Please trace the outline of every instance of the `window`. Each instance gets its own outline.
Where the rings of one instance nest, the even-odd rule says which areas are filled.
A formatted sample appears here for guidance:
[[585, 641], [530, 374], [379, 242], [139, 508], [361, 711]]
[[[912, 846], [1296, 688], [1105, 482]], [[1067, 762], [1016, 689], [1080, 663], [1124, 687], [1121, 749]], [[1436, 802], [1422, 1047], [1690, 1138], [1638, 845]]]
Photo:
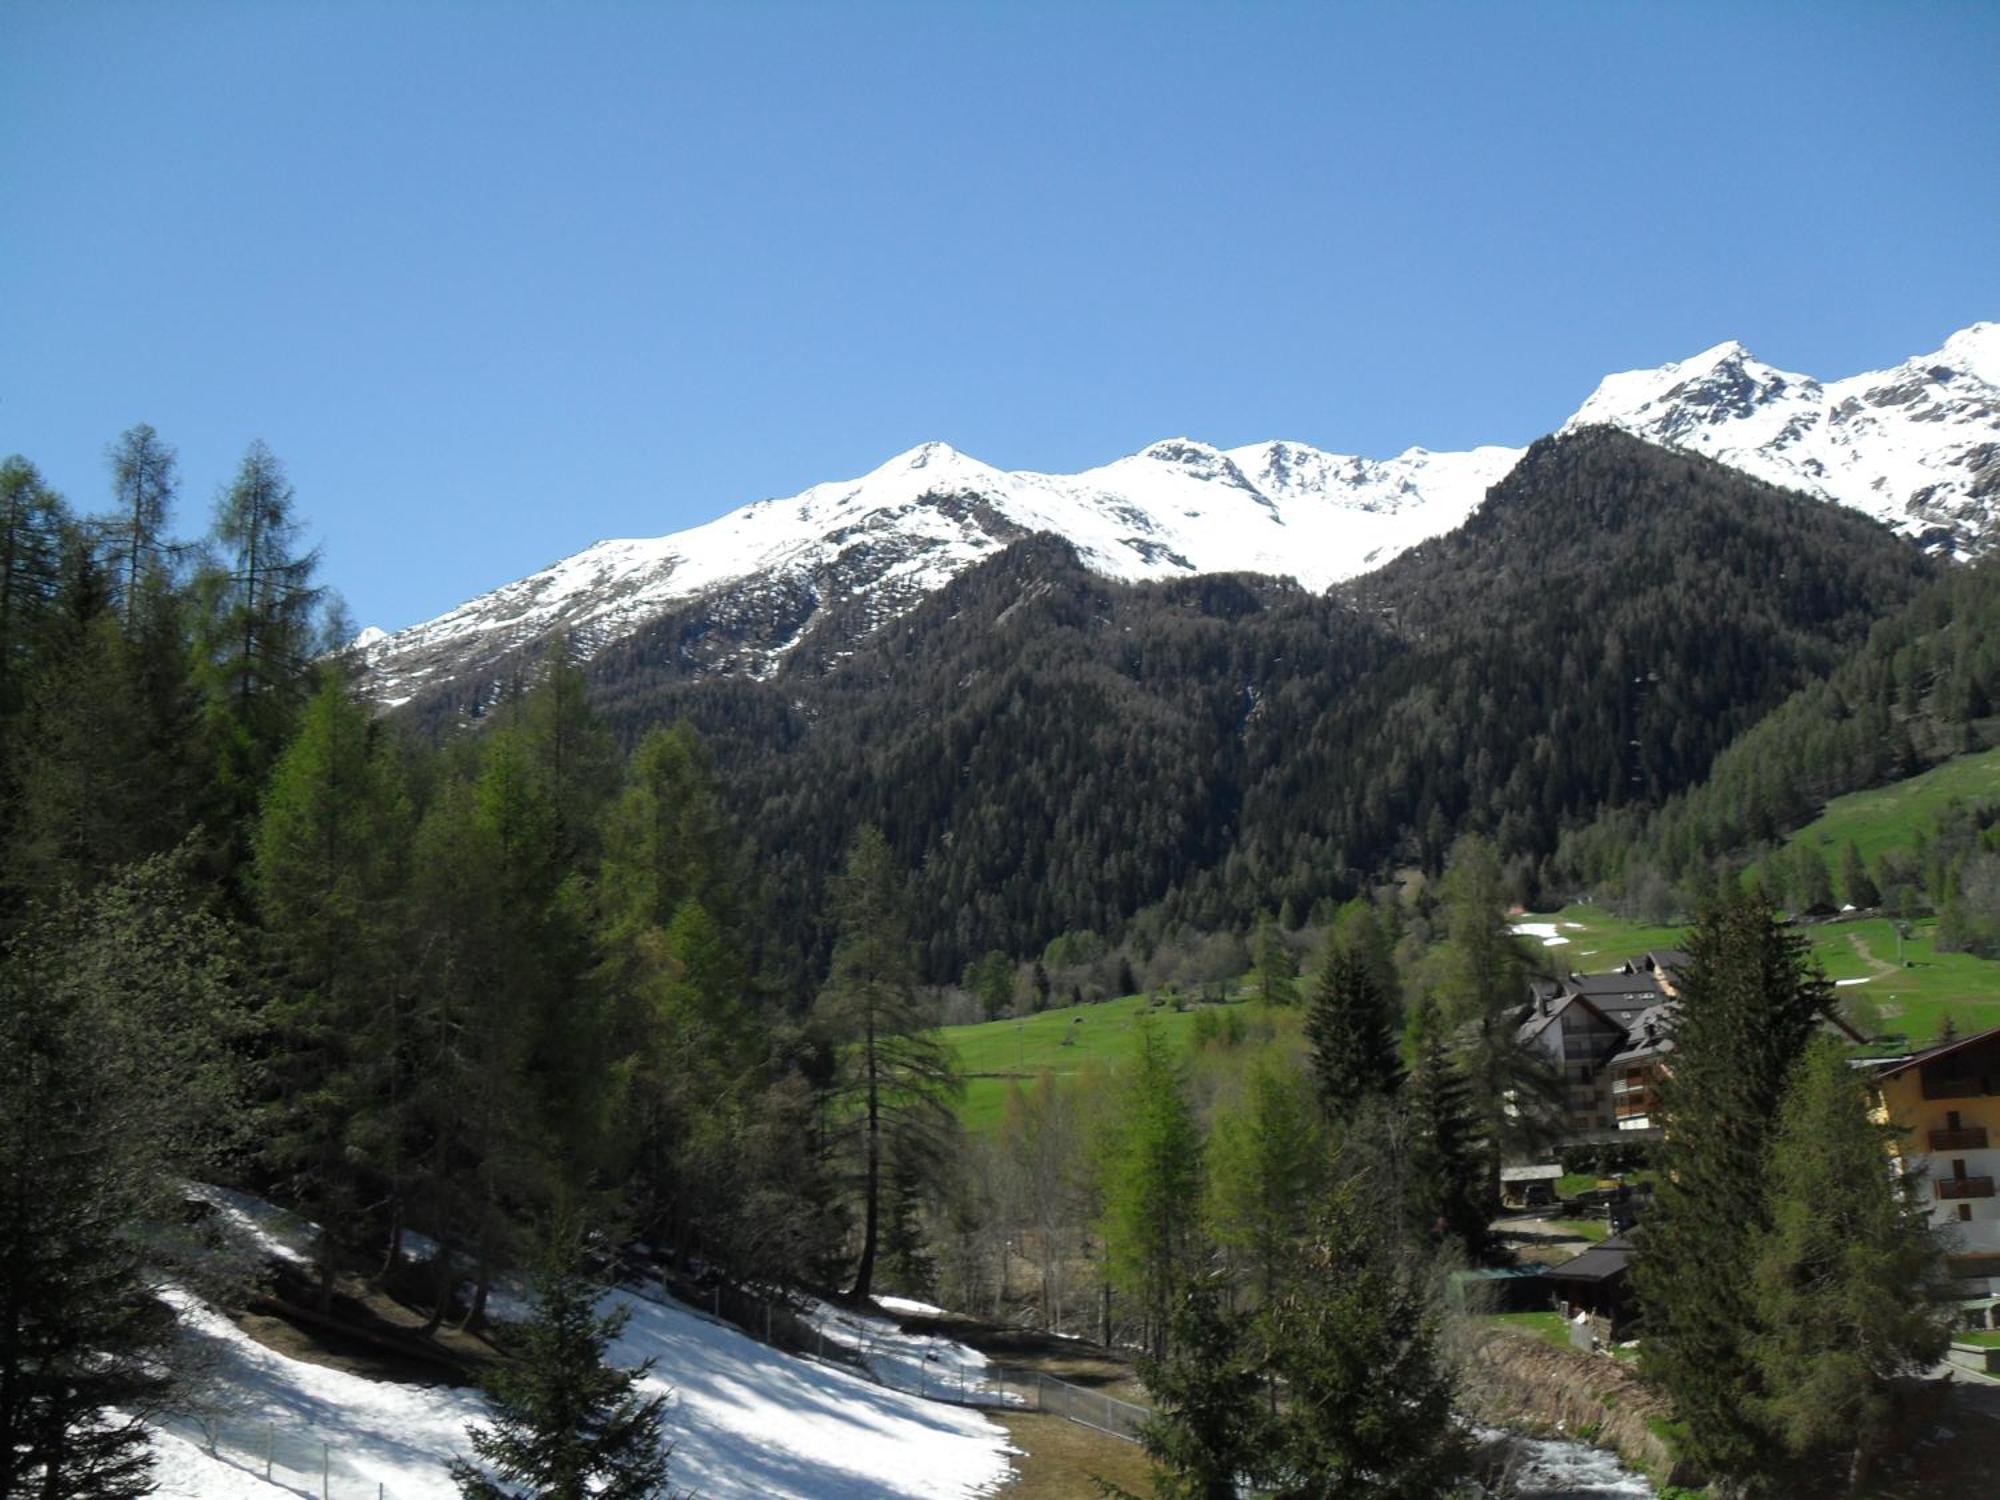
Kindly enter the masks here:
[[1961, 1129], [1961, 1119], [1959, 1111], [1949, 1111], [1947, 1115], [1947, 1130], [1955, 1132]]
[[1957, 1205], [1957, 1216], [1960, 1221], [1969, 1222], [1972, 1217], [1972, 1209], [1970, 1204], [1962, 1202]]
[[1963, 1180], [1968, 1176], [1965, 1159], [1954, 1159], [1952, 1165], [1952, 1177], [1956, 1180]]

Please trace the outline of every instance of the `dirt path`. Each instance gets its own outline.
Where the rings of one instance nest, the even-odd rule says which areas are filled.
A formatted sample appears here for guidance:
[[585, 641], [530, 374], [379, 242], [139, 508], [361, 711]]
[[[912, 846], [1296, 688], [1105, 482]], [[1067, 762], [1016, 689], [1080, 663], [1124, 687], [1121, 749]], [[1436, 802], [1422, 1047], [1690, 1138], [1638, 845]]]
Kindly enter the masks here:
[[1877, 976], [1893, 975], [1899, 972], [1897, 966], [1875, 956], [1865, 938], [1857, 934], [1846, 934], [1846, 939], [1860, 958], [1874, 970]]

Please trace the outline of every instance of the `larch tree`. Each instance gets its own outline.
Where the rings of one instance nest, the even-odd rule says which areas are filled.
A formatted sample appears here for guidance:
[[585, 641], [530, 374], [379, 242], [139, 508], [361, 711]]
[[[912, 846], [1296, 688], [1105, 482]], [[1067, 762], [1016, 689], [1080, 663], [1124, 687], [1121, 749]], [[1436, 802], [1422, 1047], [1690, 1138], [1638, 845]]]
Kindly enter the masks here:
[[1323, 1174], [1325, 1142], [1306, 1081], [1295, 1068], [1267, 1059], [1251, 1071], [1238, 1098], [1215, 1115], [1208, 1148], [1207, 1216], [1215, 1238], [1241, 1265], [1260, 1305], [1274, 1301], [1305, 1228], [1310, 1204]]
[[843, 874], [832, 884], [832, 908], [838, 932], [828, 979], [816, 1005], [816, 1019], [838, 1046], [835, 1108], [841, 1133], [855, 1140], [859, 1161], [855, 1179], [862, 1220], [862, 1240], [850, 1294], [865, 1299], [872, 1291], [882, 1239], [882, 1217], [891, 1145], [912, 1149], [917, 1143], [949, 1136], [956, 1127], [951, 1108], [963, 1087], [954, 1059], [937, 1035], [932, 1018], [919, 996], [904, 877], [879, 829], [867, 824], [855, 835]]
[[106, 456], [112, 472], [114, 509], [99, 525], [109, 560], [116, 571], [123, 627], [129, 635], [135, 629], [144, 583], [149, 573], [165, 573], [168, 562], [166, 528], [178, 488], [177, 453], [148, 424], [140, 423], [124, 432], [108, 449]]
[[1156, 1360], [1166, 1355], [1172, 1297], [1201, 1259], [1202, 1143], [1182, 1068], [1156, 1026], [1142, 1020], [1135, 1054], [1128, 1063], [1115, 1110], [1108, 1112], [1100, 1162], [1102, 1193], [1100, 1228], [1105, 1245], [1107, 1283], [1137, 1302], [1147, 1345]]
[[320, 1297], [329, 1302], [341, 1252], [358, 1248], [358, 1235], [388, 1212], [392, 1247], [399, 1236], [409, 1057], [407, 977], [397, 962], [410, 814], [393, 767], [380, 752], [368, 716], [331, 675], [306, 708], [298, 734], [278, 761], [254, 831], [253, 891], [278, 994], [272, 1012], [271, 1064], [278, 1091], [267, 1152], [289, 1186], [295, 1205], [324, 1226], [319, 1241]]
[[207, 709], [225, 823], [248, 822], [264, 783], [314, 686], [313, 661], [320, 645], [314, 629], [323, 592], [315, 581], [318, 550], [303, 547], [293, 490], [278, 459], [262, 442], [254, 442], [219, 500], [212, 532], [213, 558], [197, 575], [201, 632], [197, 647], [206, 684]]
[[27, 669], [45, 627], [57, 610], [63, 589], [65, 539], [71, 524], [60, 496], [46, 485], [35, 466], [17, 454], [0, 462], [0, 723], [5, 723], [18, 708], [24, 694]]

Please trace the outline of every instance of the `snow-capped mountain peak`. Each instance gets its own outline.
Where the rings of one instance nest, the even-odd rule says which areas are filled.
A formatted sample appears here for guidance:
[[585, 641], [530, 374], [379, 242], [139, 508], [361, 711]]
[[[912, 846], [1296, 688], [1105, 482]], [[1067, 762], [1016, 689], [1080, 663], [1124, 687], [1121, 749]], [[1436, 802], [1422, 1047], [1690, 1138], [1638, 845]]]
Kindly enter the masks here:
[[[357, 639], [376, 698], [392, 705], [443, 681], [490, 681], [509, 661], [561, 631], [588, 651], [671, 615], [683, 622], [675, 649], [686, 670], [772, 674], [838, 602], [838, 630], [851, 633], [876, 627], [1008, 543], [1036, 531], [1064, 536], [1087, 566], [1114, 579], [1141, 580], [1232, 570], [1291, 576], [1315, 590], [1368, 570], [1463, 521], [1521, 453], [1498, 445], [1444, 453], [1415, 446], [1388, 460], [1340, 454], [1281, 439], [1225, 449], [1182, 435], [1074, 475], [1000, 470], [937, 440], [905, 450], [857, 478], [824, 482], [789, 497], [755, 501], [701, 526], [658, 538], [605, 541], [394, 637]], [[1826, 382], [1767, 364], [1733, 340], [1667, 365], [1606, 376], [1563, 429], [1609, 423], [1661, 444], [1686, 448], [1770, 481], [1863, 509], [1933, 547], [1970, 555], [2000, 537], [2000, 324], [1982, 321], [1953, 334], [1940, 349], [1889, 369]]]

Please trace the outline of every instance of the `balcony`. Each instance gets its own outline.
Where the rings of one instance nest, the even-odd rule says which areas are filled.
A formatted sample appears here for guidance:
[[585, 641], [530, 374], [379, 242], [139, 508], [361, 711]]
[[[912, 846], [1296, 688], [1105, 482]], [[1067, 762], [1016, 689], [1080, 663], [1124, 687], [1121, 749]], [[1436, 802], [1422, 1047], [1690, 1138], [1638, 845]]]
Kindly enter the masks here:
[[1985, 1093], [1984, 1080], [1978, 1077], [1958, 1077], [1942, 1076], [1926, 1071], [1921, 1076], [1921, 1090], [1923, 1098], [1927, 1100], [1974, 1098], [1982, 1097]]
[[1989, 1143], [1987, 1130], [1983, 1125], [1956, 1129], [1934, 1128], [1929, 1131], [1930, 1148], [1934, 1152], [1943, 1152], [1953, 1150], [1987, 1150]]
[[1939, 1179], [1934, 1182], [1937, 1199], [1947, 1201], [1980, 1198], [1990, 1198], [1994, 1196], [1994, 1181], [1988, 1176], [1949, 1179]]

